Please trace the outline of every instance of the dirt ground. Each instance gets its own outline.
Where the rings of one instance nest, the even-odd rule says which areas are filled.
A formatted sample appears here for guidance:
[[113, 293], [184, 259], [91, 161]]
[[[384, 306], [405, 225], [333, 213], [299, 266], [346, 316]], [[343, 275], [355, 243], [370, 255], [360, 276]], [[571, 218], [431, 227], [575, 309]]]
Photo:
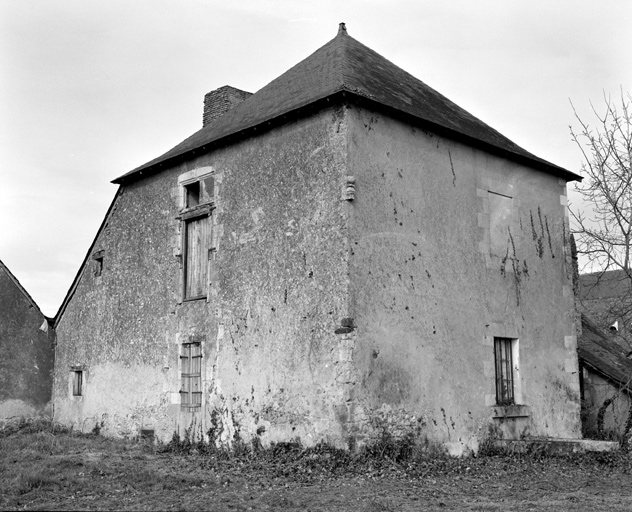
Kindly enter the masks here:
[[495, 454], [466, 459], [453, 459], [436, 455], [396, 464], [388, 459], [359, 459], [334, 450], [308, 451], [293, 448], [255, 455], [179, 454], [137, 442], [112, 440], [101, 437], [47, 431], [23, 432], [0, 436], [0, 509], [5, 510], [103, 510], [324, 511], [375, 512], [433, 510], [610, 510], [632, 510], [632, 463], [629, 455], [621, 453], [563, 456]]

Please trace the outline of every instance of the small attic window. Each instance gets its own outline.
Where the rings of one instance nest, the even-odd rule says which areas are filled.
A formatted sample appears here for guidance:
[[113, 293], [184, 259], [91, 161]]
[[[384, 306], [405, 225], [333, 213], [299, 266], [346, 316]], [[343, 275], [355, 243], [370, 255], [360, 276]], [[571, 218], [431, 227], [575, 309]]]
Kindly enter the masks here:
[[104, 254], [105, 250], [101, 250], [94, 253], [92, 257], [94, 261], [94, 273], [95, 277], [97, 277], [101, 276], [103, 270]]
[[187, 185], [185, 185], [186, 201], [186, 208], [192, 208], [200, 204], [200, 188], [201, 190], [200, 182], [197, 181]]
[[186, 208], [194, 208], [202, 204], [210, 203], [213, 199], [214, 195], [214, 178], [212, 176], [184, 185], [186, 197]]

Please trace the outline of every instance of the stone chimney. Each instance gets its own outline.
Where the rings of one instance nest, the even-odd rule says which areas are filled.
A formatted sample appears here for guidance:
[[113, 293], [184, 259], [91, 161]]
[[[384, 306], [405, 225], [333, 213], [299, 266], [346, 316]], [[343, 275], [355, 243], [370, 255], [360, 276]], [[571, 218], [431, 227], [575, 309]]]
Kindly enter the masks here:
[[252, 93], [240, 90], [230, 86], [223, 86], [206, 94], [204, 98], [203, 123], [203, 128], [214, 120], [220, 117], [240, 103], [252, 95]]

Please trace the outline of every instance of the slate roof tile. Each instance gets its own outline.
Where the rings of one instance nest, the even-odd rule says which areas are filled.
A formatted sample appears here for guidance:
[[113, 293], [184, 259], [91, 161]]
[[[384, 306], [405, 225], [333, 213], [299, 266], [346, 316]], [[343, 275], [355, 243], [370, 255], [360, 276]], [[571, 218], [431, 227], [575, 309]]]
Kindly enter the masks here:
[[156, 166], [185, 155], [190, 152], [275, 119], [338, 93], [345, 92], [349, 98], [361, 98], [424, 123], [431, 129], [440, 129], [448, 135], [460, 137], [470, 144], [479, 145], [568, 180], [582, 180], [580, 176], [539, 158], [523, 149], [425, 84], [347, 34], [342, 23], [337, 36], [319, 49], [225, 114], [212, 122], [164, 154], [116, 179], [113, 183], [120, 183], [141, 173], [145, 175], [156, 171]]
[[632, 375], [632, 360], [628, 359], [626, 351], [614, 341], [610, 339], [586, 316], [582, 314], [582, 335], [578, 340], [578, 354], [580, 358], [605, 376], [619, 385], [627, 389], [632, 389], [631, 383]]

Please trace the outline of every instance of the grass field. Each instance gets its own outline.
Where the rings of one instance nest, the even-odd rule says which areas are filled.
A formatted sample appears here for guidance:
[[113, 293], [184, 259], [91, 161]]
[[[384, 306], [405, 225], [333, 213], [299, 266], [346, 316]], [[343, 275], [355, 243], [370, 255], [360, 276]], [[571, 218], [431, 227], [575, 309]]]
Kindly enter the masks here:
[[0, 510], [207, 510], [218, 511], [274, 510], [291, 511], [350, 511], [369, 512], [435, 510], [632, 510], [632, 458], [625, 452], [561, 456], [548, 456], [536, 453], [521, 455], [502, 453], [488, 453], [475, 458], [455, 459], [436, 454], [416, 454], [386, 443], [355, 455], [323, 445], [307, 450], [295, 444], [279, 444], [265, 450], [241, 450], [237, 455], [194, 444], [154, 445], [76, 433], [47, 422], [35, 421], [6, 426], [0, 432]]

